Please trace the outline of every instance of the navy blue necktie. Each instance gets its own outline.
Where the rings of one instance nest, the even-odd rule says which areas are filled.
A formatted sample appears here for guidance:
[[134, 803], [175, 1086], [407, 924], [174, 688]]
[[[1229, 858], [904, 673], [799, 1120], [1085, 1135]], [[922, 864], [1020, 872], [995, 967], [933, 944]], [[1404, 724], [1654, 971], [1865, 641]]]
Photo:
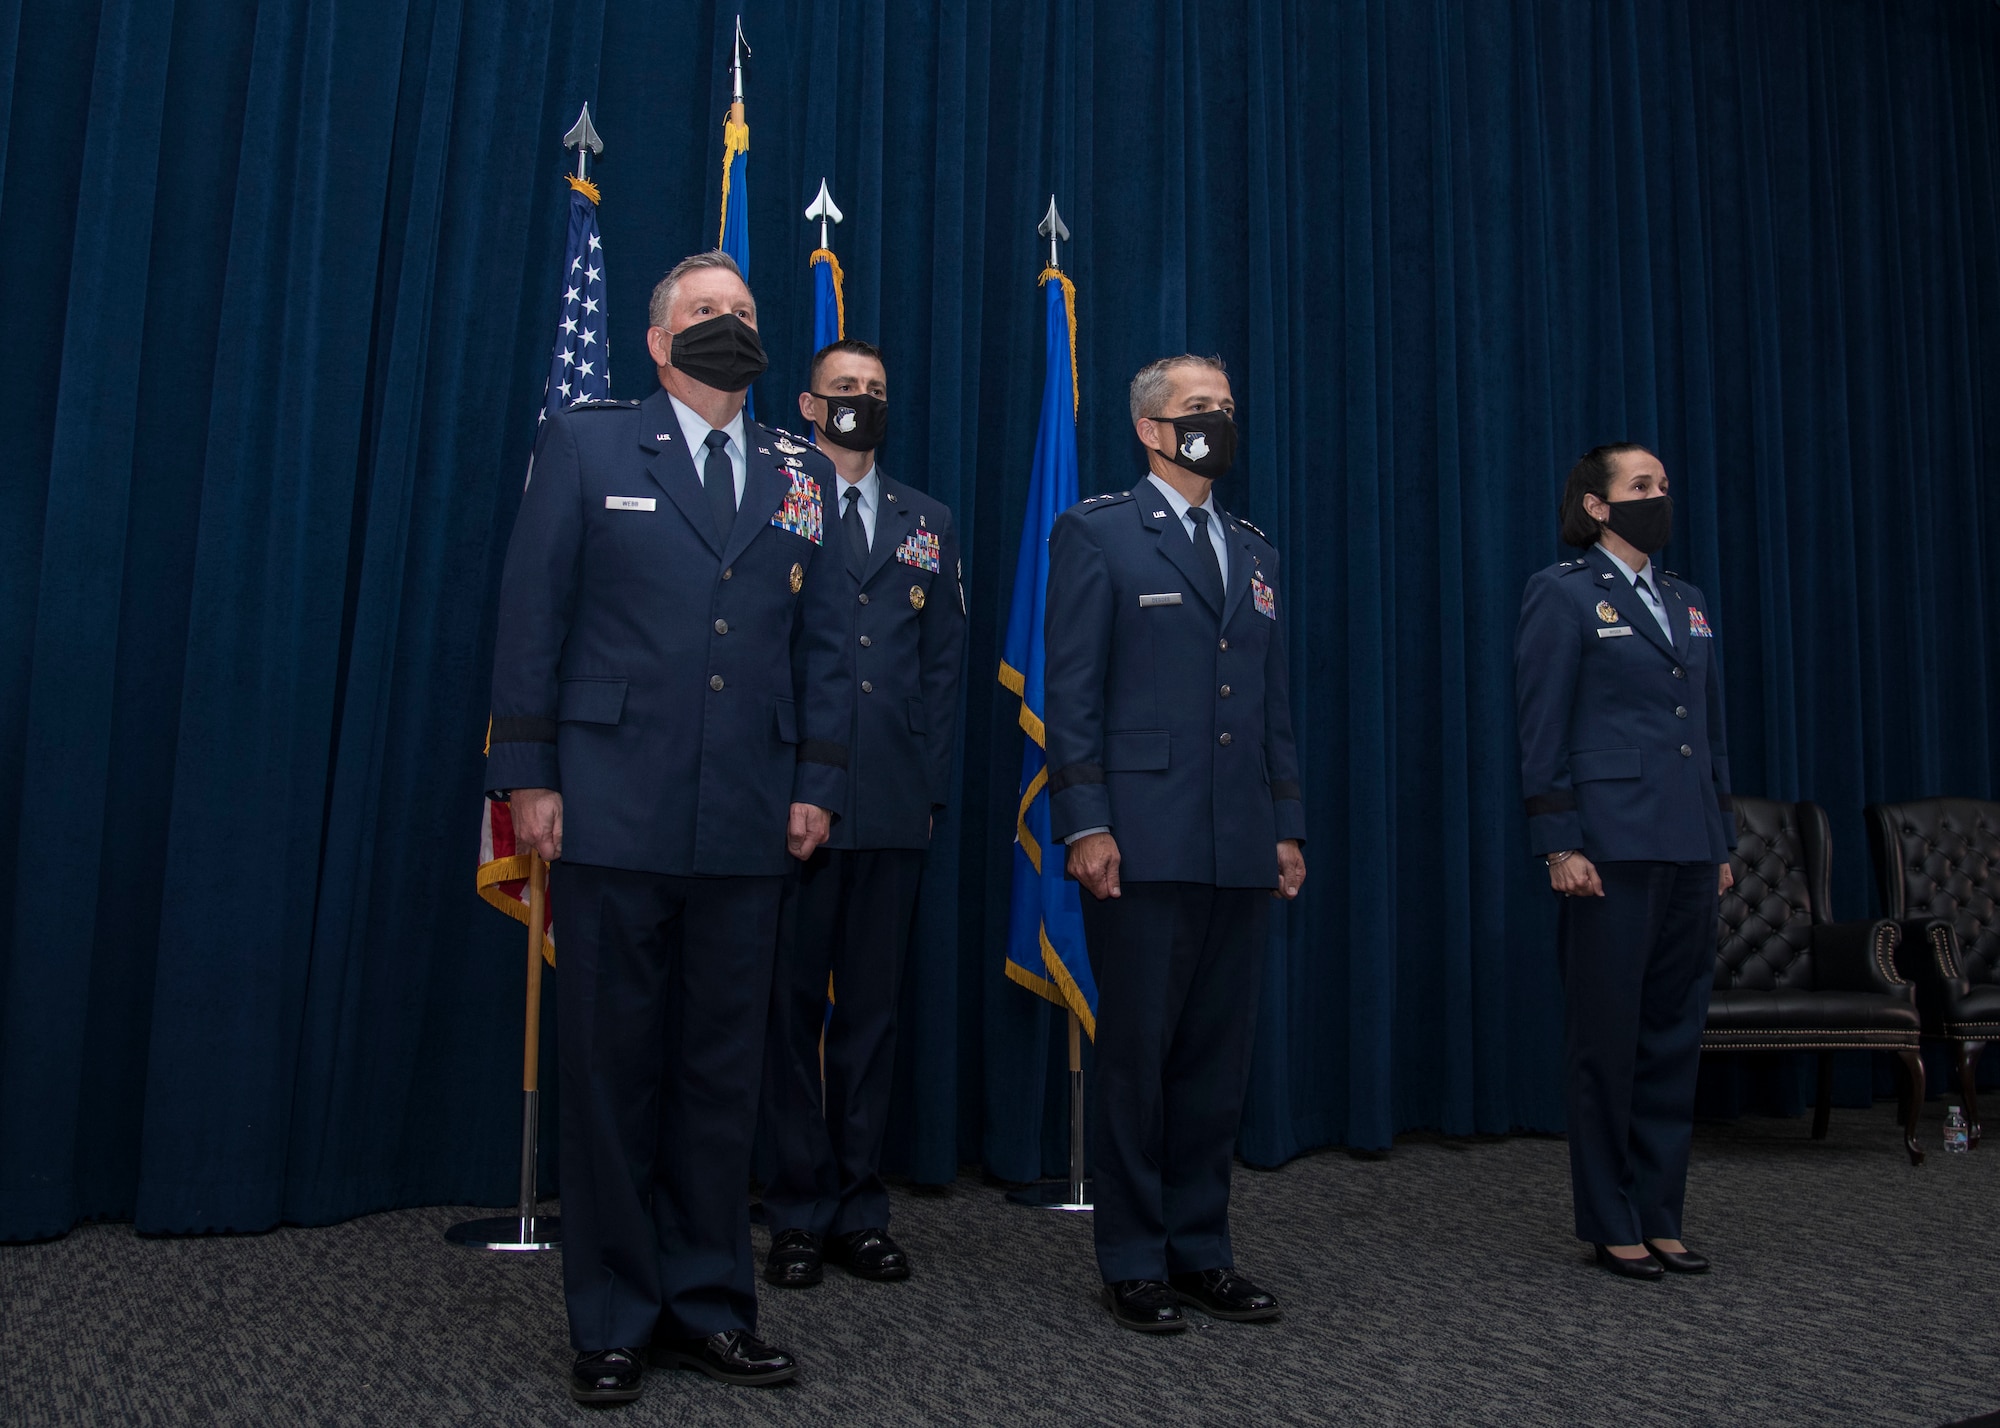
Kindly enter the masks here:
[[1197, 553], [1197, 559], [1209, 577], [1209, 594], [1213, 603], [1220, 609], [1224, 593], [1224, 584], [1219, 561], [1209, 534], [1209, 512], [1203, 507], [1191, 506], [1187, 512], [1195, 527], [1193, 540]]
[[728, 434], [721, 430], [712, 430], [704, 440], [708, 450], [705, 459], [703, 478], [719, 541], [726, 544], [732, 529], [736, 512], [735, 485], [733, 465], [726, 450]]
[[845, 506], [842, 518], [842, 524], [848, 547], [848, 562], [851, 572], [858, 578], [865, 572], [869, 544], [865, 526], [859, 507], [860, 492], [858, 486], [849, 486], [844, 494]]

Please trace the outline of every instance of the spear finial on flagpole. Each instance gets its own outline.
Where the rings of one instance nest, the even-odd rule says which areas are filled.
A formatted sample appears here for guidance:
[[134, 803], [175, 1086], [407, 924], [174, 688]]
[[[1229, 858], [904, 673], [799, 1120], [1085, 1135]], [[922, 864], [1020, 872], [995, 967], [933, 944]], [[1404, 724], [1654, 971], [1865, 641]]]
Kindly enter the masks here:
[[576, 123], [563, 137], [564, 147], [577, 149], [576, 178], [580, 181], [588, 181], [587, 164], [589, 154], [601, 154], [604, 143], [592, 124], [587, 101]]
[[828, 223], [838, 224], [843, 221], [843, 215], [831, 196], [827, 179], [823, 177], [816, 198], [803, 215], [809, 220], [818, 219], [820, 226], [819, 248], [829, 249], [829, 238]]
[[736, 19], [731, 70], [733, 81], [733, 102], [740, 106], [743, 100], [742, 62], [745, 57], [753, 55], [744, 35], [740, 12]]
[[1038, 234], [1048, 238], [1050, 245], [1049, 267], [1060, 270], [1057, 245], [1059, 239], [1066, 241], [1070, 238], [1070, 232], [1058, 212], [1055, 197], [1052, 193], [1047, 212], [1037, 230]]

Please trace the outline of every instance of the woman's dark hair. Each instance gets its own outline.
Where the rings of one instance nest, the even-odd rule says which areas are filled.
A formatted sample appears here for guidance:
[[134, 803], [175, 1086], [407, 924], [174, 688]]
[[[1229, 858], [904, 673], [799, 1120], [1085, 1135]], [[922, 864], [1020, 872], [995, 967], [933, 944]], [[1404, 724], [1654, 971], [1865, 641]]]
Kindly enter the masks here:
[[1596, 446], [1579, 458], [1569, 473], [1559, 508], [1559, 534], [1563, 544], [1576, 549], [1588, 549], [1600, 540], [1602, 524], [1588, 513], [1584, 504], [1586, 494], [1607, 500], [1618, 456], [1634, 452], [1653, 453], [1641, 444], [1627, 441]]

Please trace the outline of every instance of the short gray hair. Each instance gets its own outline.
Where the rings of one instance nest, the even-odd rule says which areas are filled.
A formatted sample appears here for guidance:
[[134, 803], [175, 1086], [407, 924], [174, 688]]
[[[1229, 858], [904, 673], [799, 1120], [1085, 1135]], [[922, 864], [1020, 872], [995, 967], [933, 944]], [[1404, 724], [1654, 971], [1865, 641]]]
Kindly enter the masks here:
[[1151, 362], [1137, 373], [1130, 386], [1130, 412], [1133, 422], [1158, 415], [1170, 387], [1172, 371], [1185, 366], [1193, 366], [1211, 370], [1227, 378], [1226, 368], [1220, 355], [1202, 356], [1185, 353]]
[[734, 258], [720, 248], [686, 257], [674, 266], [653, 289], [649, 303], [648, 316], [650, 326], [663, 328], [667, 325], [676, 287], [681, 280], [692, 272], [705, 269], [720, 269], [743, 279], [742, 271]]

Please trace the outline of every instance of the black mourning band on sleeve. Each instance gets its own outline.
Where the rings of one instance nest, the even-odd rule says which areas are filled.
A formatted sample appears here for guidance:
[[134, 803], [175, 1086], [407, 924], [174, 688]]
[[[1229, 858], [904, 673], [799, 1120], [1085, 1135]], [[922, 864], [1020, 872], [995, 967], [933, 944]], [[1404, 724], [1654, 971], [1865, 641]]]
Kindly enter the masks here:
[[849, 767], [849, 752], [846, 745], [835, 741], [819, 740], [806, 740], [799, 745], [798, 762], [821, 764], [845, 770]]
[[1719, 792], [1717, 796], [1718, 807], [1722, 812], [1734, 812], [1733, 799], [1729, 793]]
[[1532, 817], [1576, 811], [1577, 801], [1573, 791], [1561, 791], [1553, 793], [1528, 797], [1523, 800], [1527, 816]]
[[557, 723], [553, 718], [533, 716], [494, 717], [491, 726], [491, 739], [493, 743], [529, 742], [540, 743], [556, 743]]
[[1269, 785], [1273, 801], [1299, 801], [1303, 798], [1299, 782], [1288, 780], [1273, 780]]
[[1089, 784], [1101, 784], [1105, 782], [1105, 771], [1099, 764], [1077, 763], [1065, 767], [1052, 774], [1049, 780], [1049, 789], [1052, 794], [1061, 792], [1071, 787]]

